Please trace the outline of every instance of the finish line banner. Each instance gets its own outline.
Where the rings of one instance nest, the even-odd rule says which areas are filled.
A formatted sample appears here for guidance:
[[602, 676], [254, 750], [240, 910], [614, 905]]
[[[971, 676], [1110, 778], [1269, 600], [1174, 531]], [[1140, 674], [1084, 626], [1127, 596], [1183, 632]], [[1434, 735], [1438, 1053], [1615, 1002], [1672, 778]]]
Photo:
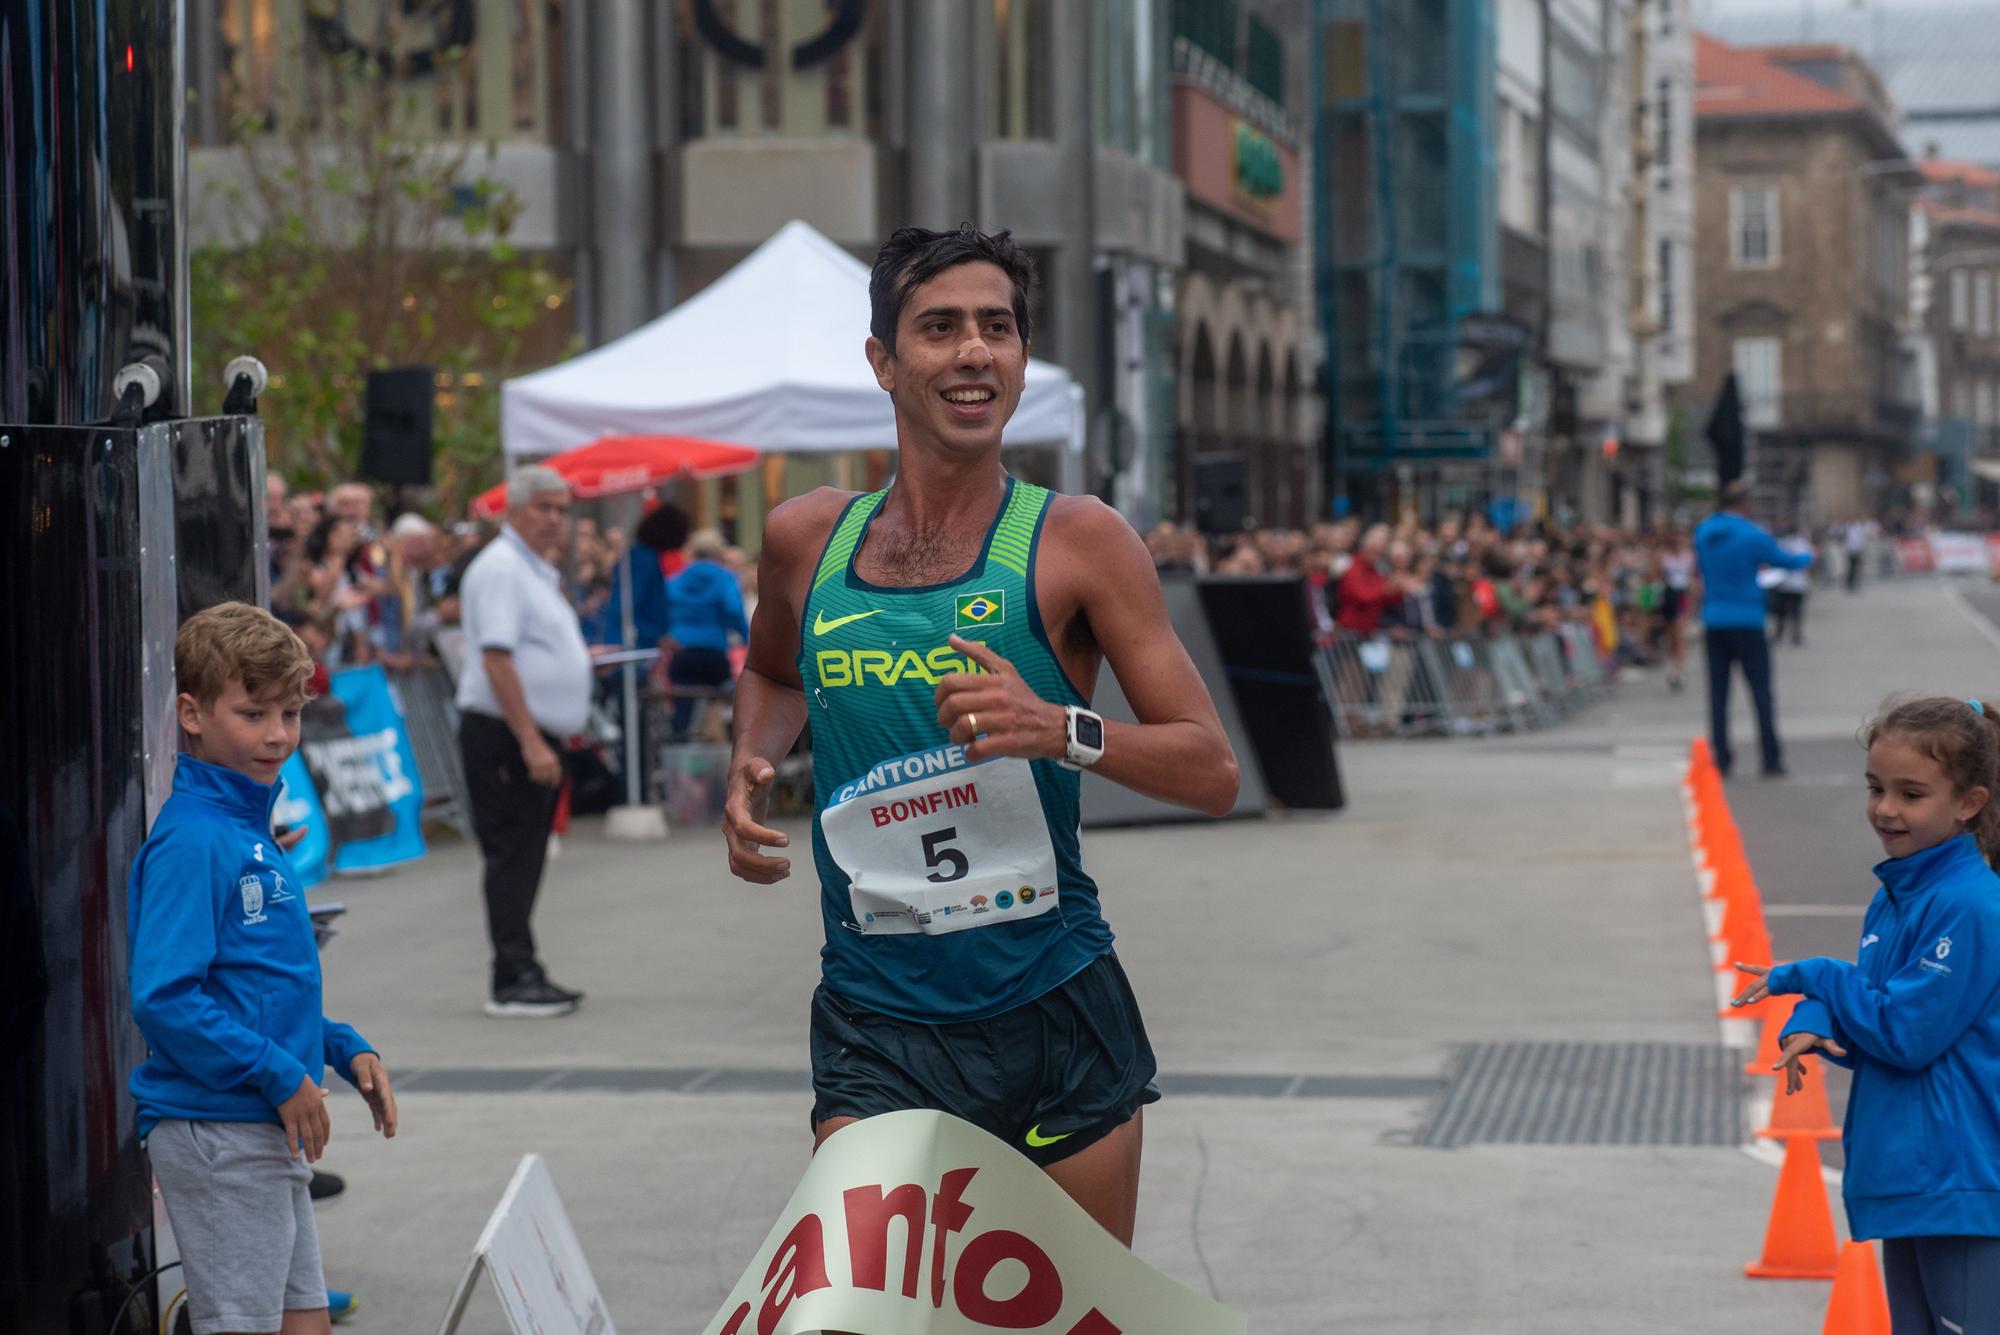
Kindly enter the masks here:
[[1158, 1273], [1110, 1235], [1040, 1170], [1006, 1144], [966, 1122], [935, 1111], [905, 1111], [869, 1118], [842, 1129], [823, 1143], [771, 1232], [704, 1335], [799, 1335], [826, 1330], [865, 1331], [873, 1335], [976, 1335], [999, 1330], [1053, 1335], [1247, 1335], [1246, 1319]]
[[401, 710], [385, 673], [378, 665], [332, 673], [330, 694], [309, 704], [301, 723], [301, 746], [281, 771], [285, 789], [275, 818], [286, 825], [307, 825], [308, 836], [288, 857], [306, 884], [315, 884], [328, 873], [378, 870], [422, 857], [426, 851], [420, 821], [425, 794]]

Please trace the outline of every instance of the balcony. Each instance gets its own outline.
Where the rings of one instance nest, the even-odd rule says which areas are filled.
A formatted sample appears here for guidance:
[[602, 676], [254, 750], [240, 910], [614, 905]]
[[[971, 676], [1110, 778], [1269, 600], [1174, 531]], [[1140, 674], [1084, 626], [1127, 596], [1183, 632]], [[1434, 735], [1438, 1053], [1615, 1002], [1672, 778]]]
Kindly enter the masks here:
[[1753, 396], [1745, 394], [1744, 423], [1752, 431], [1798, 436], [1824, 435], [1908, 437], [1916, 431], [1921, 415], [1918, 406], [1897, 399], [1873, 397], [1864, 391], [1823, 394], [1794, 391], [1761, 403]]

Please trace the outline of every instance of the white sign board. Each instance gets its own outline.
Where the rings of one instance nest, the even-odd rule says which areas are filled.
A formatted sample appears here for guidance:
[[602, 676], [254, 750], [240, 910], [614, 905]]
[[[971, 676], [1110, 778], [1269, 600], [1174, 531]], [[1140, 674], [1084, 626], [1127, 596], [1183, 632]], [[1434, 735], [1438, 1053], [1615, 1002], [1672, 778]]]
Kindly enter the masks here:
[[1986, 541], [1981, 534], [1960, 532], [1937, 532], [1929, 535], [1936, 571], [1949, 574], [1972, 573], [1985, 574], [1989, 565]]
[[1051, 1335], [1246, 1335], [1245, 1318], [1159, 1274], [1100, 1226], [1042, 1171], [1005, 1143], [962, 1120], [932, 1111], [903, 1111], [870, 1118], [843, 1128], [822, 1145], [778, 1221], [710, 1324], [705, 1335], [796, 1335], [824, 1331], [859, 1331], [874, 1335], [977, 1335], [982, 1332], [1023, 1331]]
[[476, 1271], [483, 1268], [492, 1279], [497, 1296], [515, 1335], [615, 1335], [614, 1327], [542, 1158], [533, 1153], [525, 1155], [476, 1245], [472, 1266], [447, 1318], [446, 1330], [455, 1329]]

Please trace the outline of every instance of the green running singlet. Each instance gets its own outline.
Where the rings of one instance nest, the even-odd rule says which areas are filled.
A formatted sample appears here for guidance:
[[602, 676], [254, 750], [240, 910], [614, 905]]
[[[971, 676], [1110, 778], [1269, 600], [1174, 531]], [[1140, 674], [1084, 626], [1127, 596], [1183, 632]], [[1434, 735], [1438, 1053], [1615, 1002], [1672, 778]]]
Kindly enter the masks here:
[[1080, 775], [1050, 760], [989, 759], [970, 765], [937, 722], [933, 688], [948, 673], [979, 670], [949, 645], [950, 634], [984, 643], [1012, 664], [1039, 697], [1062, 705], [1086, 703], [1055, 657], [1035, 599], [1035, 561], [1051, 494], [1010, 478], [1003, 504], [970, 571], [947, 583], [916, 587], [876, 586], [857, 575], [854, 558], [887, 491], [858, 496], [845, 508], [822, 553], [803, 609], [798, 667], [808, 703], [815, 782], [813, 839], [825, 931], [821, 973], [825, 987], [868, 1009], [919, 1022], [974, 1020], [1002, 1013], [1058, 986], [1113, 946], [1080, 851]]

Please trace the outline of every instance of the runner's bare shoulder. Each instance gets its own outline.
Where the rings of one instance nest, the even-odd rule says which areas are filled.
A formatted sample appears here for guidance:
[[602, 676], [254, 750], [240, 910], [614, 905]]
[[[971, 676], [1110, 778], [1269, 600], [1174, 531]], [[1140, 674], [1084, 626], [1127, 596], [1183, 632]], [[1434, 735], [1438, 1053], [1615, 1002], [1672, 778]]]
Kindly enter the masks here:
[[829, 487], [822, 487], [783, 502], [768, 512], [764, 524], [760, 562], [760, 582], [767, 598], [775, 592], [787, 602], [789, 612], [795, 616], [805, 591], [804, 584], [846, 506], [860, 493]]
[[1143, 540], [1125, 516], [1096, 496], [1054, 493], [1042, 535], [1043, 551], [1055, 555], [1066, 562], [1073, 560], [1091, 566], [1099, 577], [1108, 575], [1115, 579], [1137, 570], [1151, 571], [1152, 563]]
[[841, 513], [859, 493], [828, 486], [817, 488], [803, 495], [786, 500], [768, 512], [764, 522], [763, 542], [766, 558], [776, 557], [785, 569], [816, 561]]

